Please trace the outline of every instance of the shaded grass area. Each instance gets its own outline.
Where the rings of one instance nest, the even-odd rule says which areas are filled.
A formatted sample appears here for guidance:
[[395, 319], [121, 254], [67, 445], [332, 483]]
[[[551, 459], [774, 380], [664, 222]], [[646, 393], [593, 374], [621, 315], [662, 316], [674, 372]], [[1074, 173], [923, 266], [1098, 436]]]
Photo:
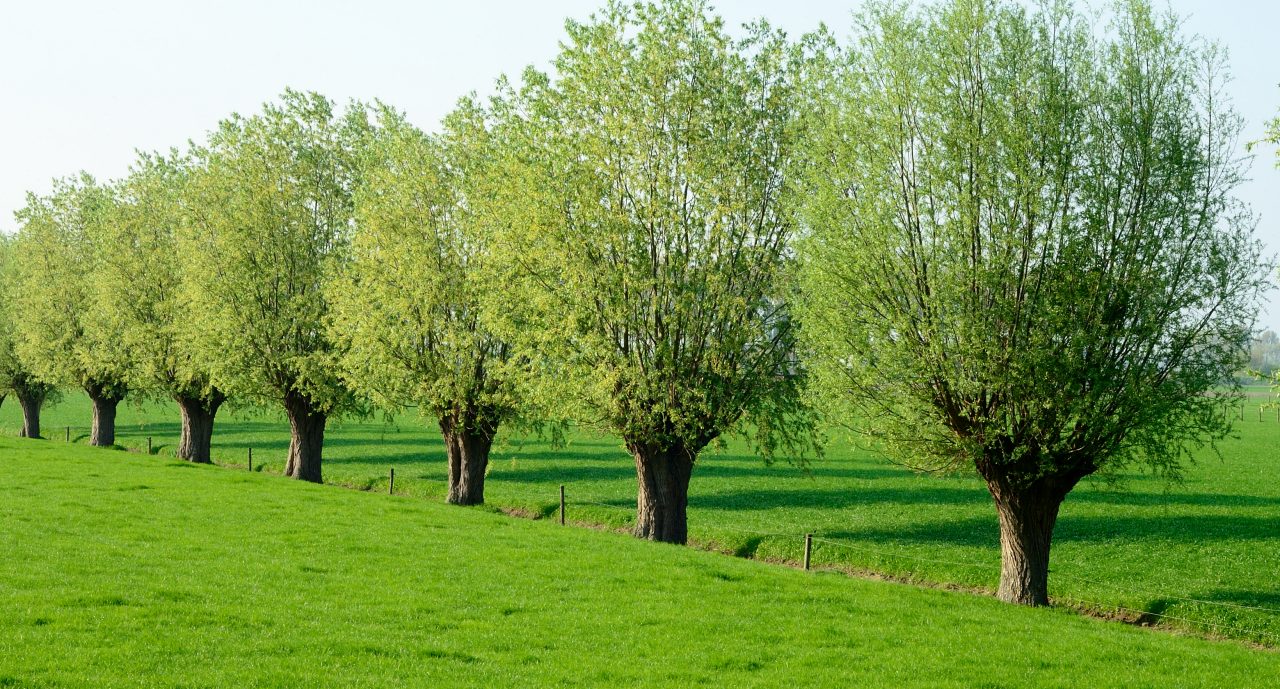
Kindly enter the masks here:
[[[1258, 400], [1252, 401], [1238, 427], [1239, 437], [1221, 445], [1221, 457], [1205, 450], [1180, 487], [1148, 476], [1133, 475], [1119, 488], [1087, 480], [1066, 500], [1055, 536], [1050, 592], [1056, 601], [1112, 616], [1280, 646], [1280, 454], [1280, 423], [1269, 408], [1258, 422]], [[815, 533], [814, 564], [933, 585], [992, 591], [998, 581], [999, 549], [995, 512], [983, 485], [972, 477], [920, 476], [857, 448], [847, 438], [834, 437], [826, 457], [804, 471], [786, 464], [767, 466], [736, 443], [704, 455], [694, 473], [690, 498], [690, 539], [697, 545], [727, 553], [773, 561], [799, 562], [805, 532]], [[485, 493], [489, 503], [526, 515], [550, 517], [557, 511], [559, 484], [567, 485], [570, 521], [618, 529], [628, 528], [634, 512], [635, 474], [630, 459], [617, 440], [581, 434], [559, 449], [534, 439], [503, 438], [493, 455]], [[325, 442], [325, 480], [363, 490], [386, 491], [389, 468], [396, 467], [396, 494], [440, 499], [445, 493], [444, 449], [434, 425], [408, 415], [393, 421], [346, 421], [331, 426]], [[215, 431], [214, 461], [243, 469], [248, 447], [253, 447], [256, 471], [280, 472], [288, 442], [287, 424], [279, 416], [222, 414]], [[171, 404], [121, 406], [117, 436], [120, 444], [141, 449], [152, 436], [155, 454], [170, 457], [177, 441], [177, 415]], [[80, 443], [86, 442], [89, 405], [82, 395], [68, 393], [66, 401], [45, 413], [45, 433], [60, 445], [67, 425]], [[0, 407], [0, 433], [15, 434], [19, 425], [16, 404]]]
[[390, 687], [599, 686], [1187, 687], [1266, 686], [1280, 671], [1280, 654], [1227, 643], [1149, 632], [1054, 610], [1010, 607], [987, 598], [800, 571], [540, 521], [511, 519], [487, 509], [455, 508], [435, 502], [361, 493], [140, 455], [0, 437], [0, 639], [0, 687]]

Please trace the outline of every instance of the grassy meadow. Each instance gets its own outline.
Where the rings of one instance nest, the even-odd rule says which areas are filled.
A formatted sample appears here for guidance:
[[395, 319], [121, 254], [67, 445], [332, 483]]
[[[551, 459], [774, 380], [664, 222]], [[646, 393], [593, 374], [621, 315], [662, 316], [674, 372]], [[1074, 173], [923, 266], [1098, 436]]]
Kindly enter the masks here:
[[[1236, 437], [1220, 445], [1221, 455], [1204, 450], [1181, 486], [1136, 474], [1118, 486], [1087, 480], [1066, 499], [1055, 535], [1049, 591], [1058, 604], [1122, 619], [1280, 647], [1280, 455], [1280, 422], [1272, 408], [1259, 417], [1260, 394], [1247, 406]], [[737, 443], [704, 454], [694, 474], [690, 494], [690, 540], [695, 546], [762, 560], [798, 562], [805, 532], [815, 534], [814, 566], [961, 589], [994, 590], [1000, 567], [995, 513], [984, 487], [974, 478], [917, 475], [833, 435], [826, 456], [803, 470], [784, 463], [767, 466]], [[634, 466], [617, 440], [581, 434], [559, 449], [539, 440], [506, 437], [495, 447], [485, 491], [489, 505], [547, 518], [557, 511], [559, 485], [567, 486], [569, 521], [625, 530], [634, 511]], [[396, 495], [440, 500], [445, 490], [444, 450], [434, 425], [410, 415], [394, 420], [349, 420], [331, 425], [325, 443], [325, 481], [385, 493], [389, 469], [396, 468]], [[248, 447], [252, 447], [257, 472], [281, 472], [289, 431], [281, 416], [223, 412], [214, 433], [214, 458], [219, 464], [244, 469]], [[141, 449], [151, 436], [155, 454], [170, 457], [178, 436], [177, 413], [171, 405], [159, 403], [121, 405], [117, 437], [120, 445]], [[67, 425], [75, 443], [87, 443], [88, 401], [72, 392], [57, 406], [47, 409], [43, 423], [49, 447], [62, 449]], [[20, 422], [16, 403], [0, 406], [0, 435], [15, 435]], [[104, 455], [102, 462], [129, 454]]]
[[1031, 687], [1262, 687], [1280, 674], [1280, 654], [1235, 643], [1158, 633], [1050, 609], [1017, 608], [983, 597], [803, 571], [586, 529], [562, 528], [550, 520], [513, 519], [486, 508], [455, 508], [433, 501], [349, 491], [137, 454], [0, 437], [0, 654], [0, 687], [390, 687], [598, 686]]

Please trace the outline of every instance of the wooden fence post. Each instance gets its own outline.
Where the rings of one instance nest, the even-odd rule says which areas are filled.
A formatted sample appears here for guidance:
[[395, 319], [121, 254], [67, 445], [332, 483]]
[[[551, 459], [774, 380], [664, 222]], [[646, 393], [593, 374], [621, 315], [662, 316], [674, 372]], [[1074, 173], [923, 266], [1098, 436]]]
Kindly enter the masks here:
[[565, 487], [562, 483], [560, 486], [560, 507], [559, 511], [560, 519], [560, 524], [563, 526], [566, 522], [566, 510]]
[[813, 534], [808, 532], [805, 536], [803, 563], [803, 569], [807, 571], [810, 570]]
[[147, 437], [147, 449], [146, 451], [148, 455], [152, 455], [152, 439], [151, 437]]
[[252, 447], [248, 447], [248, 471], [251, 472], [253, 471], [253, 464], [252, 462], [253, 458]]
[[394, 495], [394, 490], [395, 472], [394, 467], [390, 468], [388, 495]]

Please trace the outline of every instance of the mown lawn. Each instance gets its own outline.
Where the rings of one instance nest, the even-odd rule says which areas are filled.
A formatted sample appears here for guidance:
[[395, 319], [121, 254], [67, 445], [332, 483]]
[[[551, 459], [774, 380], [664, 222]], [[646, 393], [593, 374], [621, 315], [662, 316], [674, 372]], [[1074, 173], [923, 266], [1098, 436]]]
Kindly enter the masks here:
[[[1050, 592], [1060, 603], [1203, 633], [1280, 646], [1280, 443], [1280, 422], [1271, 408], [1259, 420], [1256, 398], [1238, 424], [1239, 437], [1220, 445], [1221, 457], [1206, 449], [1181, 486], [1170, 486], [1150, 476], [1133, 475], [1120, 487], [1088, 480], [1067, 499], [1055, 537]], [[922, 476], [893, 465], [839, 436], [833, 438], [826, 457], [803, 471], [785, 463], [766, 466], [737, 443], [703, 456], [691, 486], [690, 535], [697, 545], [760, 559], [799, 561], [805, 532], [815, 533], [814, 565], [874, 572], [915, 581], [991, 590], [998, 580], [998, 536], [993, 508], [983, 486], [974, 478]], [[495, 451], [486, 488], [488, 503], [549, 517], [557, 509], [559, 484], [566, 484], [571, 521], [626, 528], [634, 508], [634, 467], [616, 439], [579, 435], [561, 449], [544, 442], [507, 437]], [[348, 421], [331, 426], [324, 451], [327, 482], [385, 492], [389, 468], [396, 467], [396, 494], [440, 499], [444, 492], [443, 449], [436, 428], [409, 415], [394, 421]], [[215, 461], [242, 468], [251, 445], [257, 470], [280, 471], [288, 438], [287, 426], [279, 416], [223, 413], [215, 432]], [[170, 455], [177, 439], [176, 413], [170, 404], [120, 407], [119, 443], [142, 448], [150, 435], [158, 455]], [[88, 404], [82, 395], [72, 394], [45, 414], [45, 434], [59, 447], [70, 425], [74, 442], [86, 443]], [[15, 434], [19, 424], [16, 403], [0, 406], [0, 433]]]
[[1014, 608], [983, 597], [803, 571], [603, 533], [416, 499], [335, 489], [138, 454], [0, 437], [0, 687], [400, 687], [595, 686], [1178, 687], [1269, 687], [1280, 672], [1280, 654], [1100, 621], [1059, 610]]

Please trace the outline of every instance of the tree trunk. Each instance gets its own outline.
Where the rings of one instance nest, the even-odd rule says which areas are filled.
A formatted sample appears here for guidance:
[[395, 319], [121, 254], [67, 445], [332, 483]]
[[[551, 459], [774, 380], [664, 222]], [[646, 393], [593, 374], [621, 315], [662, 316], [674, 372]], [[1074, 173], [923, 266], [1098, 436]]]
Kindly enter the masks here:
[[290, 478], [318, 483], [322, 483], [322, 450], [327, 414], [318, 410], [306, 396], [292, 392], [285, 396], [285, 406], [291, 427], [291, 437], [285, 473]]
[[1046, 501], [1037, 497], [1021, 496], [996, 502], [1000, 525], [1002, 562], [1000, 582], [997, 597], [1004, 602], [1035, 606], [1045, 606], [1049, 604], [1047, 588], [1051, 539], [1061, 501]]
[[1005, 466], [992, 462], [979, 466], [979, 471], [985, 478], [997, 509], [1000, 528], [1002, 561], [1000, 582], [997, 596], [1001, 601], [1030, 606], [1049, 606], [1048, 585], [1050, 549], [1053, 532], [1061, 504], [1070, 491], [1086, 473], [1077, 471], [1038, 477], [1028, 482], [1019, 480], [1021, 476]]
[[448, 464], [448, 503], [458, 505], [476, 505], [484, 503], [484, 482], [490, 451], [497, 428], [497, 422], [460, 419], [452, 414], [441, 417], [440, 426], [445, 445]]
[[696, 454], [681, 446], [665, 447], [627, 443], [635, 461], [638, 481], [637, 514], [634, 535], [640, 538], [678, 544], [687, 543], [687, 505], [688, 487]]
[[179, 406], [181, 415], [181, 432], [177, 452], [177, 458], [195, 463], [211, 464], [211, 438], [216, 414], [225, 397], [215, 389], [207, 396], [194, 397], [176, 396], [175, 400]]
[[86, 388], [92, 403], [92, 419], [90, 445], [100, 447], [109, 447], [115, 445], [115, 423], [117, 407], [124, 395], [114, 391], [107, 392], [100, 388], [91, 386]]
[[23, 414], [23, 427], [20, 433], [20, 437], [29, 438], [41, 438], [40, 419], [40, 412], [46, 396], [42, 386], [35, 386], [41, 389], [20, 389], [16, 391]]

